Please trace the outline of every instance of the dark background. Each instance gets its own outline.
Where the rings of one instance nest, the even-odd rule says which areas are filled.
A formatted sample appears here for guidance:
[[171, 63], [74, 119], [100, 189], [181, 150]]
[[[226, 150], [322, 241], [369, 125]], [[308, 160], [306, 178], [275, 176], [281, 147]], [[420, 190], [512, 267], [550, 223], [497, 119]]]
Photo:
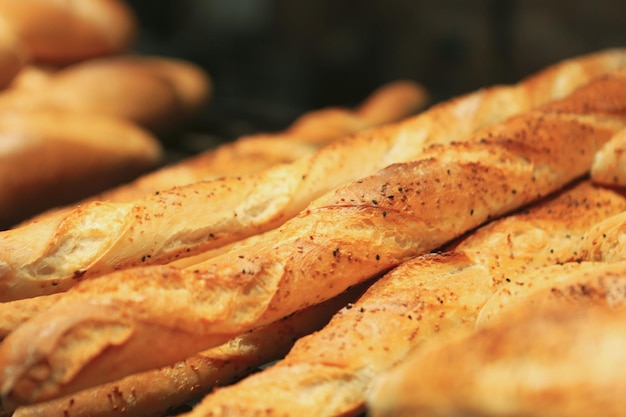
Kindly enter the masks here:
[[[563, 1], [479, 0], [301, 0], [127, 0], [138, 16], [141, 29], [135, 48], [137, 52], [185, 58], [204, 67], [212, 77], [215, 88], [211, 102], [188, 130], [225, 142], [247, 133], [282, 129], [296, 117], [309, 110], [330, 105], [352, 106], [383, 83], [397, 79], [413, 79], [427, 87], [435, 102], [488, 85], [514, 82], [536, 70], [562, 59], [610, 47], [626, 46], [626, 0]], [[190, 146], [182, 141], [173, 146]]]

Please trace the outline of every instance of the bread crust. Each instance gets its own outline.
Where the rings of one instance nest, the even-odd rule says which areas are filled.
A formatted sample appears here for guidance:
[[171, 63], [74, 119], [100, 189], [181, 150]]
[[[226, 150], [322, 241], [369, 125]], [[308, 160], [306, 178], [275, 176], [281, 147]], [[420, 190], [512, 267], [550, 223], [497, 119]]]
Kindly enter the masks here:
[[[4, 299], [18, 298], [67, 289], [76, 283], [76, 277], [87, 278], [124, 268], [165, 263], [208, 250], [275, 228], [299, 213], [314, 199], [335, 188], [386, 167], [386, 173], [371, 177], [372, 186], [381, 186], [385, 175], [399, 175], [399, 181], [409, 181], [410, 172], [437, 170], [442, 153], [435, 148], [424, 160], [404, 165], [395, 164], [419, 158], [428, 146], [466, 140], [468, 135], [481, 127], [563, 94], [584, 79], [593, 78], [591, 70], [602, 72], [626, 64], [625, 51], [609, 51], [556, 65], [516, 86], [485, 89], [436, 106], [412, 118], [334, 142], [309, 155], [288, 164], [272, 167], [257, 174], [238, 178], [224, 178], [177, 188], [135, 201], [131, 204], [90, 203], [58, 217], [0, 234], [0, 285]], [[472, 152], [457, 142], [450, 151], [468, 164], [461, 170], [472, 170], [473, 163], [485, 178], [494, 175], [488, 168], [481, 169], [479, 161], [492, 152], [501, 152], [500, 156], [506, 160], [508, 152], [536, 152], [517, 143], [518, 149], [506, 149], [506, 144], [492, 151], [487, 136], [482, 144], [477, 141], [473, 139]], [[558, 127], [556, 121], [536, 124], [545, 135], [564, 134], [563, 129], [571, 129], [573, 135], [580, 126], [574, 119], [566, 123], [569, 127]], [[350, 203], [342, 209], [376, 218], [382, 211], [381, 206], [350, 208]], [[456, 233], [484, 221], [489, 210], [485, 209], [457, 228]], [[26, 249], [20, 244], [29, 235], [37, 235], [37, 243]], [[522, 119], [512, 122], [521, 134], [529, 134]], [[335, 215], [315, 214], [324, 225], [329, 225]], [[84, 250], [67, 252], [67, 242], [78, 242]], [[441, 244], [453, 235], [442, 236], [428, 244]], [[433, 191], [436, 184], [421, 184], [425, 192]], [[375, 191], [369, 200], [387, 199]], [[579, 97], [587, 105], [594, 102], [594, 97]], [[449, 158], [445, 162], [455, 171], [459, 167]], [[530, 85], [542, 85], [542, 91], [529, 91]], [[599, 131], [613, 132], [615, 128], [598, 126]], [[453, 193], [461, 189], [459, 184], [450, 184]], [[559, 154], [542, 157], [541, 164]], [[587, 162], [582, 162], [580, 176], [585, 172]], [[98, 223], [92, 222], [84, 229], [90, 218], [100, 219]], [[557, 180], [549, 190], [564, 184]], [[405, 234], [404, 226], [399, 226], [398, 234]], [[502, 212], [514, 207], [507, 203]], [[549, 163], [565, 163], [562, 158]], [[454, 199], [455, 194], [450, 193], [446, 199]], [[578, 163], [573, 155], [570, 163]], [[80, 242], [90, 241], [89, 247]], [[548, 79], [555, 84], [551, 89]]]
[[[330, 192], [311, 203], [308, 208], [254, 244], [221, 255], [189, 269], [154, 266], [121, 271], [99, 279], [84, 281], [43, 317], [35, 317], [7, 337], [0, 348], [3, 398], [15, 401], [32, 401], [66, 393], [128, 373], [164, 365], [185, 358], [194, 352], [214, 346], [253, 327], [264, 325], [292, 312], [329, 299], [345, 289], [394, 267], [410, 258], [435, 249], [490, 220], [535, 201], [558, 190], [588, 173], [594, 153], [618, 130], [626, 126], [626, 71], [617, 71], [598, 78], [564, 98], [475, 133], [466, 141], [428, 148], [414, 161], [395, 164]], [[169, 340], [178, 340], [174, 347]]]
[[465, 415], [470, 416], [520, 415], [529, 416], [589, 416], [601, 410], [603, 415], [618, 417], [623, 411], [620, 394], [626, 387], [620, 364], [626, 363], [624, 331], [624, 282], [626, 263], [587, 262], [556, 265], [529, 275], [526, 285], [541, 279], [552, 283], [543, 290], [524, 296], [508, 298], [515, 301], [512, 305], [501, 304], [504, 308], [476, 330], [471, 329], [449, 339], [441, 339], [422, 350], [414, 352], [407, 359], [378, 380], [368, 400], [368, 413], [375, 417], [408, 415], [439, 416]]

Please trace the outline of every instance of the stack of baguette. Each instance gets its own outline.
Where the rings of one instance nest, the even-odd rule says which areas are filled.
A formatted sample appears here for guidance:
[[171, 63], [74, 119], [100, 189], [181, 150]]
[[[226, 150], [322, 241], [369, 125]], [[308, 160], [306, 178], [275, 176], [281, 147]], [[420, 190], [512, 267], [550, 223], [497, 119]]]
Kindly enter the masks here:
[[[515, 385], [504, 385], [495, 403], [487, 400], [487, 390], [506, 378], [488, 373], [498, 336], [531, 344], [534, 306], [556, 297], [559, 310], [542, 312], [546, 323], [557, 320], [579, 330], [619, 310], [623, 293], [621, 265], [626, 200], [620, 187], [619, 156], [626, 124], [626, 50], [612, 49], [560, 62], [510, 86], [493, 86], [444, 102], [404, 120], [337, 139], [292, 160], [251, 173], [190, 183], [122, 202], [96, 199], [46, 215], [21, 227], [0, 233], [0, 277], [4, 339], [0, 345], [0, 389], [3, 407], [17, 416], [161, 415], [180, 403], [204, 397], [186, 416], [315, 415], [454, 415], [469, 410], [478, 415], [501, 415], [512, 400], [525, 412], [533, 409], [533, 399]], [[531, 378], [545, 398], [555, 391], [562, 399], [579, 393], [552, 374], [579, 364], [576, 343], [570, 353], [550, 369], [538, 356]], [[620, 388], [619, 375], [603, 372], [606, 361], [586, 365], [595, 372], [584, 392], [602, 391], [608, 383]], [[610, 409], [621, 410], [619, 396], [588, 396], [589, 402], [572, 408], [566, 401], [554, 401], [552, 415], [573, 415], [571, 408], [587, 411], [608, 398], [619, 402]], [[502, 342], [502, 369], [513, 369], [543, 347], [508, 350]], [[459, 385], [454, 379], [461, 352], [474, 353]], [[497, 319], [516, 311], [517, 334]], [[590, 334], [616, 331], [618, 318]], [[485, 384], [470, 390], [476, 375], [486, 375]], [[603, 351], [623, 361], [620, 350], [607, 346]], [[422, 377], [421, 370], [440, 371], [435, 378]], [[425, 395], [415, 395], [416, 375]], [[466, 348], [480, 338], [475, 351]]]

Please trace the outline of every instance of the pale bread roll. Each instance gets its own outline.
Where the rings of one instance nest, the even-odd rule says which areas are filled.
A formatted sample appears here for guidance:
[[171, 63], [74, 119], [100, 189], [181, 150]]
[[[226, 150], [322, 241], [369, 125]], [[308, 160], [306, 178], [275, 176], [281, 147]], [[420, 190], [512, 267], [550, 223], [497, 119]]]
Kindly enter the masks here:
[[0, 113], [0, 177], [0, 225], [7, 227], [54, 205], [65, 204], [131, 179], [155, 166], [162, 156], [161, 144], [151, 134], [125, 121], [99, 115], [49, 110], [5, 111]]
[[[135, 54], [128, 54], [109, 58], [105, 64], [119, 68], [121, 77], [126, 70], [131, 71], [135, 68], [145, 70], [158, 77], [170, 81], [182, 106], [182, 117], [187, 118], [194, 116], [209, 100], [213, 93], [212, 81], [208, 73], [198, 65], [188, 60], [177, 58]], [[86, 67], [83, 71], [90, 71]]]
[[173, 58], [133, 55], [103, 57], [81, 62], [45, 73], [43, 68], [31, 68], [14, 88], [0, 95], [0, 109], [57, 108], [118, 117], [131, 121], [151, 130], [163, 134], [181, 127], [200, 111], [210, 98], [212, 93], [212, 82], [210, 77], [203, 69], [191, 62]]
[[594, 153], [618, 130], [626, 126], [626, 98], [621, 92], [626, 85], [626, 72], [622, 70], [598, 77], [566, 97], [472, 134], [466, 141], [431, 147], [411, 162], [394, 164], [371, 175], [338, 188], [312, 202], [305, 210], [252, 245], [228, 252], [188, 269], [158, 266], [128, 269], [79, 284], [43, 315], [32, 318], [9, 335], [0, 346], [1, 387], [5, 404], [37, 401], [66, 394], [141, 371], [170, 364], [191, 354], [225, 342], [229, 338], [335, 296], [347, 288], [371, 278], [415, 256], [431, 251], [492, 219], [533, 202], [560, 189], [588, 172]]
[[131, 46], [135, 38], [137, 24], [133, 11], [123, 0], [0, 0], [0, 16], [6, 19], [12, 29], [22, 41], [32, 59], [36, 61], [60, 64], [65, 64], [96, 57], [125, 51]]

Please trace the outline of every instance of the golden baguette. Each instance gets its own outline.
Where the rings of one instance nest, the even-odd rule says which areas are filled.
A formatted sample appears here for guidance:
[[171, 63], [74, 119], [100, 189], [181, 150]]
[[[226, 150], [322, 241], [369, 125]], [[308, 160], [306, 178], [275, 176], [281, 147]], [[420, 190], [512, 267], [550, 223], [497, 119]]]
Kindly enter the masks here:
[[426, 348], [412, 353], [407, 360], [381, 377], [376, 383], [368, 399], [368, 415], [379, 417], [412, 415], [429, 416], [500, 416], [505, 415], [579, 417], [599, 414], [612, 417], [624, 415], [622, 394], [626, 388], [626, 381], [622, 371], [626, 361], [625, 303], [626, 262], [612, 263], [577, 263], [555, 266], [542, 272], [546, 281], [555, 281], [548, 290], [535, 295], [530, 299], [523, 299], [499, 312], [494, 320], [477, 330], [438, 340]]
[[485, 301], [499, 288], [518, 275], [577, 256], [575, 244], [590, 226], [613, 214], [622, 212], [626, 204], [625, 197], [612, 191], [593, 187], [586, 181], [522, 212], [494, 221], [454, 246], [463, 249], [434, 255], [425, 255], [406, 262], [375, 282], [357, 302], [334, 317], [324, 329], [297, 342], [286, 358], [269, 368], [234, 385], [220, 389], [206, 397], [188, 416], [257, 415], [264, 413], [269, 416], [294, 415], [337, 416], [357, 415], [363, 411], [366, 395], [374, 378], [432, 339], [444, 338], [466, 328], [472, 328], [476, 316]]
[[129, 48], [134, 40], [137, 24], [132, 10], [123, 0], [96, 0], [66, 1], [32, 0], [0, 0], [0, 15], [7, 20], [11, 27], [24, 44], [33, 60], [58, 64], [66, 64], [89, 58], [121, 52]]
[[325, 194], [279, 228], [266, 233], [260, 240], [186, 269], [164, 266], [135, 268], [84, 281], [43, 315], [29, 320], [9, 335], [0, 346], [1, 390], [6, 402], [31, 402], [62, 395], [136, 372], [170, 364], [199, 351], [224, 343], [229, 338], [330, 298], [348, 288], [396, 266], [410, 258], [431, 251], [490, 220], [554, 192], [588, 172], [594, 153], [618, 130], [626, 126], [626, 71], [618, 71], [599, 77], [567, 97], [475, 133], [465, 141], [429, 148], [415, 161], [393, 165]]
[[[611, 50], [555, 65], [515, 86], [485, 89], [438, 105], [415, 117], [337, 141], [291, 163], [272, 167], [257, 174], [238, 178], [224, 178], [177, 188], [126, 204], [94, 202], [58, 216], [47, 217], [41, 221], [0, 234], [0, 295], [4, 301], [66, 290], [80, 280], [131, 267], [168, 263], [178, 258], [194, 255], [277, 227], [303, 210], [312, 200], [333, 189], [395, 163], [418, 158], [427, 146], [465, 140], [468, 134], [506, 117], [568, 93], [577, 86], [609, 70], [626, 65], [626, 51]], [[407, 181], [409, 166], [392, 165], [384, 175], [403, 174]], [[478, 211], [465, 226], [471, 227], [481, 220]], [[463, 157], [462, 144], [452, 148]], [[451, 198], [458, 189], [456, 184], [450, 184], [453, 190], [447, 198]], [[421, 184], [425, 192], [430, 192], [430, 186]], [[527, 134], [520, 120], [520, 133]], [[418, 163], [433, 169], [428, 161]], [[576, 123], [572, 121], [572, 129], [577, 130]], [[586, 172], [588, 168], [584, 164], [580, 167]], [[481, 152], [491, 152], [488, 146]]]
[[591, 169], [591, 177], [595, 182], [609, 186], [626, 186], [626, 129], [619, 132], [596, 153]]
[[259, 367], [282, 357], [298, 338], [315, 331], [322, 327], [336, 311], [357, 298], [363, 291], [366, 286], [362, 285], [353, 288], [328, 301], [296, 313], [261, 328], [250, 331], [220, 346], [203, 352], [174, 365], [155, 370], [129, 376], [119, 381], [89, 389], [64, 398], [32, 406], [19, 408], [13, 413], [13, 417], [49, 417], [70, 415], [74, 417], [104, 417], [121, 412], [126, 417], [161, 416], [168, 410], [200, 397], [216, 386], [228, 384], [254, 371]]
[[162, 158], [162, 147], [156, 138], [148, 132], [123, 120], [94, 114], [86, 114], [56, 110], [0, 111], [0, 130], [3, 136], [0, 153], [0, 227], [5, 228], [31, 215], [57, 204], [65, 204], [131, 179], [153, 168]]

